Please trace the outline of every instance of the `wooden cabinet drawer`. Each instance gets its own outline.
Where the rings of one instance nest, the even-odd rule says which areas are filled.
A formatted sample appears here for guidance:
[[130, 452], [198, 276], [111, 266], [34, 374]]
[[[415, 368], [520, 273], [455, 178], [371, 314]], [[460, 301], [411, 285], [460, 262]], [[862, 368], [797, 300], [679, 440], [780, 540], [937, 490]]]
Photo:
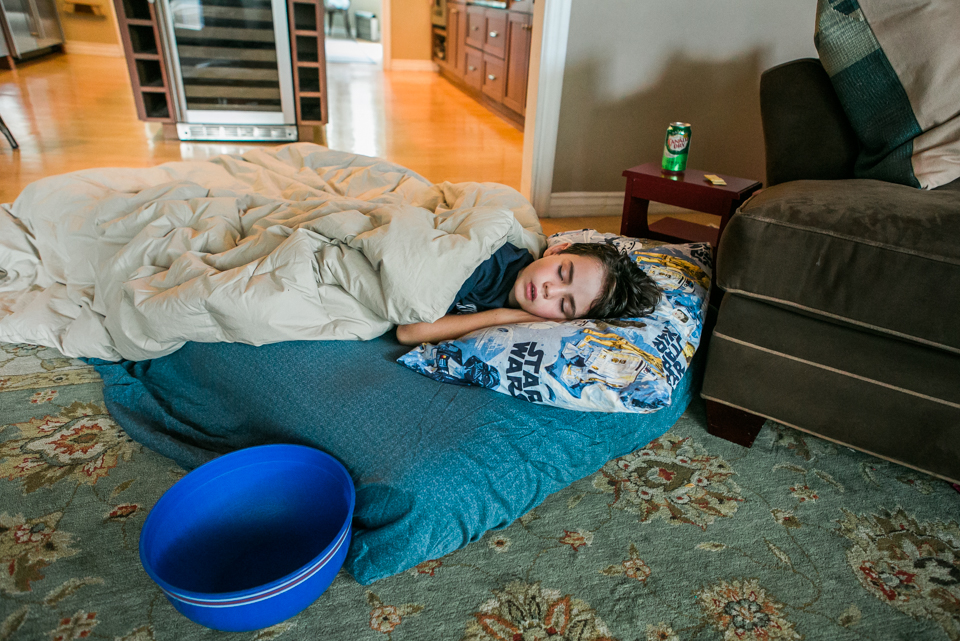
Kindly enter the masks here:
[[532, 33], [532, 15], [516, 12], [510, 12], [507, 34], [508, 46], [506, 77], [504, 91], [503, 104], [510, 109], [522, 116], [525, 112], [528, 74]]
[[484, 8], [477, 6], [468, 6], [466, 10], [467, 12], [467, 30], [465, 36], [465, 42], [469, 45], [481, 50], [484, 46], [486, 33], [486, 17]]
[[446, 46], [446, 62], [448, 70], [459, 76], [463, 76], [464, 66], [464, 36], [466, 21], [466, 6], [459, 3], [447, 2], [447, 18], [446, 27], [447, 31]]
[[496, 56], [502, 59], [506, 57], [507, 27], [507, 12], [502, 10], [492, 9], [486, 9], [486, 19], [485, 36], [483, 48], [485, 52]]
[[469, 95], [510, 122], [522, 128], [525, 112], [527, 81], [532, 31], [532, 16], [528, 13], [462, 3], [458, 0], [447, 0], [446, 45], [447, 58], [441, 65], [441, 73]]
[[484, 66], [483, 53], [470, 47], [465, 47], [464, 81], [470, 86], [478, 90], [482, 89], [484, 82], [483, 68]]
[[483, 67], [482, 90], [484, 94], [498, 102], [502, 102], [504, 94], [505, 66], [504, 61], [488, 54], [483, 55]]

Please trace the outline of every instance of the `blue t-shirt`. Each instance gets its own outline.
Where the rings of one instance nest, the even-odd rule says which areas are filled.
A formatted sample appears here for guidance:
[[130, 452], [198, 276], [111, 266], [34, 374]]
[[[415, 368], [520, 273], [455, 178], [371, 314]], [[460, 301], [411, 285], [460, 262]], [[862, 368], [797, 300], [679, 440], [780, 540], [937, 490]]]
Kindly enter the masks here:
[[521, 270], [535, 260], [527, 249], [520, 249], [510, 243], [506, 243], [478, 267], [462, 286], [448, 312], [456, 314], [472, 313], [506, 307], [509, 295]]

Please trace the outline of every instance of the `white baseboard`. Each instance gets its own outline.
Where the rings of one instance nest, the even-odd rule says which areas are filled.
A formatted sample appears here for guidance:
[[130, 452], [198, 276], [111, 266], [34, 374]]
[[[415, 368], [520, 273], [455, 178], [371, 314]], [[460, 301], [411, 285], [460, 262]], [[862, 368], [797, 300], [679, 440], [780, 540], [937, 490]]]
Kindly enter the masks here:
[[435, 72], [439, 71], [439, 66], [431, 60], [409, 59], [399, 59], [393, 58], [390, 63], [390, 70], [395, 71], [414, 71]]
[[121, 45], [117, 44], [96, 43], [77, 41], [66, 41], [64, 44], [64, 49], [67, 54], [71, 54], [90, 55], [104, 57], [113, 57], [124, 58], [124, 51]]
[[559, 218], [589, 216], [613, 216], [622, 214], [623, 200], [624, 196], [623, 192], [560, 192], [550, 194], [549, 208], [545, 215], [541, 213], [541, 217]]
[[[549, 218], [614, 216], [619, 216], [623, 213], [624, 192], [560, 192], [551, 194], [549, 207], [547, 212], [539, 212], [540, 217]], [[651, 202], [648, 209], [649, 214], [660, 215], [681, 213], [689, 210], [661, 203]]]

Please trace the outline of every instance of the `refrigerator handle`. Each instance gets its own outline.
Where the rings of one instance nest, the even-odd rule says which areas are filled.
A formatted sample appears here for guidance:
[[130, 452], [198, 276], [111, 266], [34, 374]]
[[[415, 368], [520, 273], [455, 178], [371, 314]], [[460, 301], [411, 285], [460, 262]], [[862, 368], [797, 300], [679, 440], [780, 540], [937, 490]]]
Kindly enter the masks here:
[[30, 32], [31, 35], [39, 39], [44, 39], [45, 37], [42, 22], [39, 18], [39, 11], [34, 0], [28, 0], [29, 8], [29, 18], [32, 26]]
[[148, 0], [149, 3], [154, 5], [157, 27], [160, 39], [160, 52], [166, 64], [168, 89], [171, 95], [171, 99], [174, 109], [174, 117], [177, 122], [186, 122], [186, 108], [185, 99], [181, 90], [183, 84], [178, 55], [176, 53], [176, 45], [171, 17], [168, 13], [168, 7], [167, 3], [154, 0]]

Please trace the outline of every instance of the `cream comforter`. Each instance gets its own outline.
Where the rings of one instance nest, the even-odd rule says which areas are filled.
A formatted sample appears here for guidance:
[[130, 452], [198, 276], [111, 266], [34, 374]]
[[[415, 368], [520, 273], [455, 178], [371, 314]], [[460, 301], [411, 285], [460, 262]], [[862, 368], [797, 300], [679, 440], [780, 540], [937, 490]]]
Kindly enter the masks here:
[[514, 189], [491, 183], [432, 184], [411, 171], [382, 160], [338, 152], [312, 144], [299, 143], [201, 162], [174, 162], [147, 169], [92, 169], [46, 178], [29, 185], [12, 205], [0, 205], [0, 341], [49, 345], [70, 356], [141, 360], [172, 353], [188, 341], [260, 344], [291, 340], [371, 339], [397, 324], [435, 320], [444, 314], [471, 271], [507, 241], [539, 255], [545, 242], [533, 207]]

